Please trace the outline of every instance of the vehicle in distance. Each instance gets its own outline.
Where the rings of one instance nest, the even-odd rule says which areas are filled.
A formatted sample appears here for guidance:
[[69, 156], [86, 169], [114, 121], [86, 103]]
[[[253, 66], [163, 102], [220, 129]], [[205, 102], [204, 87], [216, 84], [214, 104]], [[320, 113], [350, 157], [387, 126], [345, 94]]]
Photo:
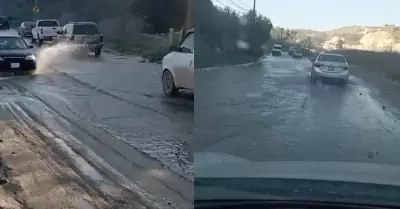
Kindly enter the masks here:
[[32, 43], [36, 42], [37, 41], [39, 46], [43, 44], [44, 41], [51, 41], [58, 35], [57, 32], [61, 30], [60, 25], [58, 21], [53, 19], [48, 19], [46, 20], [37, 20], [35, 25], [32, 30]]
[[4, 75], [27, 74], [35, 73], [34, 72], [36, 69], [36, 59], [34, 55], [30, 50], [34, 46], [28, 46], [24, 39], [18, 35], [0, 35], [0, 73]]
[[86, 52], [88, 50], [94, 53], [96, 57], [100, 56], [102, 51], [103, 45], [103, 36], [97, 24], [93, 22], [80, 22], [74, 21], [76, 22], [71, 22], [66, 24], [61, 31], [58, 32], [58, 35], [55, 39], [55, 43], [59, 43], [63, 42], [72, 43], [77, 47], [77, 50]]
[[293, 52], [297, 49], [293, 46], [291, 46], [290, 45], [289, 50], [288, 54], [290, 55], [293, 55]]
[[274, 44], [273, 47], [272, 52], [272, 56], [281, 56], [282, 52], [282, 46], [277, 44]]
[[295, 58], [302, 58], [303, 54], [302, 56], [302, 50], [301, 49], [297, 49], [293, 52], [292, 53], [292, 57]]
[[10, 21], [8, 17], [6, 16], [0, 16], [0, 30], [9, 30], [10, 28]]
[[18, 29], [18, 34], [23, 37], [32, 36], [32, 30], [35, 25], [35, 22], [33, 21], [29, 21], [25, 22], [22, 22]]
[[194, 29], [192, 29], [187, 32], [179, 45], [170, 47], [170, 53], [165, 56], [162, 61], [162, 85], [163, 91], [166, 96], [174, 96], [178, 94], [180, 89], [194, 90]]
[[311, 75], [310, 79], [312, 83], [316, 83], [318, 79], [328, 79], [341, 80], [345, 86], [347, 85], [349, 80], [349, 67], [348, 63], [346, 59], [343, 55], [339, 54], [329, 53], [319, 53], [315, 60], [312, 63], [311, 71]]

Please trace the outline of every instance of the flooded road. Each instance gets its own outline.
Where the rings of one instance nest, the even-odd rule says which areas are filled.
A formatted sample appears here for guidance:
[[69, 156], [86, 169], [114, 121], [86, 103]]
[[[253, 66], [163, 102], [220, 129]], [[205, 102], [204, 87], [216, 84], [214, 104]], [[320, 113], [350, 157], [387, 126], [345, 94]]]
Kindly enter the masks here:
[[[193, 198], [193, 161], [188, 144], [192, 138], [193, 124], [193, 96], [184, 94], [180, 97], [171, 99], [163, 96], [160, 81], [160, 65], [148, 63], [142, 63], [140, 58], [132, 56], [123, 56], [105, 52], [99, 59], [92, 56], [72, 57], [61, 53], [54, 55], [57, 51], [51, 51], [44, 55], [51, 58], [46, 60], [45, 69], [41, 68], [36, 76], [24, 76], [5, 78], [0, 81], [1, 91], [1, 112], [6, 112], [10, 114], [0, 114], [0, 120], [7, 116], [12, 117], [31, 125], [34, 130], [36, 124], [42, 126], [64, 141], [66, 145], [97, 169], [106, 178], [117, 183], [127, 189], [140, 194], [151, 202], [162, 205], [168, 203], [171, 207], [182, 208], [190, 206]], [[34, 48], [37, 54], [43, 53], [42, 49]], [[31, 43], [29, 37], [26, 42]]]
[[281, 57], [269, 57], [256, 64], [247, 66], [222, 68], [196, 72], [196, 87], [195, 110], [196, 130], [195, 151], [202, 152], [218, 152], [235, 155], [254, 161], [334, 161], [365, 162], [391, 164], [399, 164], [400, 128], [398, 118], [394, 113], [395, 109], [388, 109], [365, 82], [356, 77], [350, 76], [350, 85], [344, 88], [334, 83], [325, 83], [311, 84], [309, 80], [311, 64], [308, 59], [297, 60], [286, 55]]

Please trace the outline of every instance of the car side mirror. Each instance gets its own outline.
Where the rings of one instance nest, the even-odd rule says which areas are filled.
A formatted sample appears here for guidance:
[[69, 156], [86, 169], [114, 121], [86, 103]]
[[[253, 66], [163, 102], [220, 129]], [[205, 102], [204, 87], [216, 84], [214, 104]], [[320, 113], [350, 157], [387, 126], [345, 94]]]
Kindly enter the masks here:
[[181, 52], [182, 50], [180, 47], [176, 46], [170, 46], [169, 49], [170, 52]]
[[29, 45], [29, 48], [32, 49], [35, 47], [33, 45]]

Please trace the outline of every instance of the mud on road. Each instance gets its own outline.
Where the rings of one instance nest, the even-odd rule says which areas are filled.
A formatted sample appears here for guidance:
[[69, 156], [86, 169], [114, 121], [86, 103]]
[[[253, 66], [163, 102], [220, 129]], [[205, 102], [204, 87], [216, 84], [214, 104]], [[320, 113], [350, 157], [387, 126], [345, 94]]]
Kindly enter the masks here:
[[[71, 57], [64, 52], [69, 48], [46, 48], [44, 45], [41, 49], [34, 47], [41, 68], [36, 76], [24, 76], [7, 78], [0, 82], [0, 120], [6, 121], [11, 120], [25, 125], [37, 136], [31, 136], [42, 140], [51, 148], [58, 148], [52, 152], [62, 157], [76, 174], [95, 190], [102, 194], [104, 199], [108, 201], [115, 199], [120, 203], [126, 202], [137, 208], [143, 205], [156, 208], [191, 208], [193, 196], [193, 160], [189, 146], [193, 133], [193, 97], [184, 94], [179, 98], [167, 98], [163, 96], [160, 84], [160, 66], [149, 63], [142, 63], [140, 58], [133, 56], [116, 55], [111, 53], [104, 53], [99, 59], [92, 56]], [[124, 199], [138, 201], [134, 202], [125, 201]]]
[[[62, 157], [52, 149], [30, 129], [23, 122], [16, 120], [10, 120], [6, 121], [0, 121], [0, 139], [1, 169], [0, 208], [11, 209], [27, 208], [36, 209], [58, 209], [74, 208], [101, 209], [114, 208], [117, 204], [121, 208], [130, 208], [129, 203], [123, 204], [115, 199], [105, 196], [95, 190], [82, 179], [69, 164], [69, 161]], [[143, 205], [143, 203], [135, 202], [135, 206]]]

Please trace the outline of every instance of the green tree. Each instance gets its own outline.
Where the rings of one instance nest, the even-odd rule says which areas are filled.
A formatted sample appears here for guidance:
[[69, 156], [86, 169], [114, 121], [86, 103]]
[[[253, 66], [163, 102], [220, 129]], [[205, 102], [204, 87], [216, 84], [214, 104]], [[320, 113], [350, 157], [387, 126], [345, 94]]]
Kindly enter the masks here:
[[265, 54], [261, 47], [271, 38], [271, 34], [272, 24], [269, 19], [261, 15], [257, 15], [255, 19], [252, 11], [245, 14], [240, 14], [229, 8], [219, 8], [215, 7], [210, 0], [195, 0], [195, 16], [196, 34], [195, 38], [196, 52], [195, 56], [196, 62], [196, 68], [216, 65], [221, 64], [237, 64], [245, 62], [251, 62]]

